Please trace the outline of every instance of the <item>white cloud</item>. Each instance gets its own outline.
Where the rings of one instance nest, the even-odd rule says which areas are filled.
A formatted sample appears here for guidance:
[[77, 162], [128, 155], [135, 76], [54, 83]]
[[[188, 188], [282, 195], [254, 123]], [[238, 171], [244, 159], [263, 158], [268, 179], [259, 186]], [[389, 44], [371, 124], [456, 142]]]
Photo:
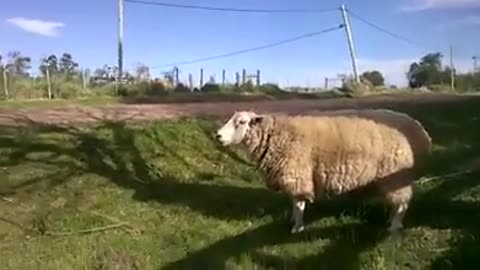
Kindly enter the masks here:
[[59, 29], [64, 27], [66, 25], [60, 22], [40, 20], [36, 19], [30, 19], [22, 17], [7, 18], [7, 22], [20, 28], [25, 31], [41, 35], [50, 37], [54, 37], [59, 35]]
[[421, 11], [433, 9], [441, 9], [464, 8], [477, 6], [480, 6], [480, 0], [407, 0], [405, 5], [402, 6], [401, 10], [406, 11]]
[[469, 16], [459, 19], [453, 20], [443, 23], [437, 25], [435, 29], [439, 30], [457, 29], [460, 27], [476, 27], [480, 26], [480, 16], [474, 15], [470, 16]]

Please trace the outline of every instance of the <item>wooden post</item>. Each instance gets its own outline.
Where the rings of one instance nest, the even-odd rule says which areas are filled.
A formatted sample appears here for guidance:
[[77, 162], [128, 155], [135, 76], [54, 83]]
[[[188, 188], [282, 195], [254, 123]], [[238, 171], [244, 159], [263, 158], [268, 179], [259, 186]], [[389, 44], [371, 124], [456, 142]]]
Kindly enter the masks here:
[[49, 68], [47, 65], [46, 72], [47, 87], [48, 93], [48, 98], [51, 99], [52, 97], [51, 83], [50, 76]]
[[474, 56], [472, 57], [473, 63], [473, 72], [474, 74], [477, 73], [478, 68], [477, 66], [477, 62], [479, 58], [480, 60], [480, 57], [478, 56]]
[[224, 86], [226, 82], [226, 72], [224, 68], [222, 71], [222, 86]]
[[324, 86], [325, 90], [329, 89], [328, 88], [329, 81], [328, 77], [325, 77]]
[[201, 89], [203, 86], [203, 81], [204, 83], [203, 78], [204, 80], [203, 76], [204, 72], [202, 67], [200, 70], [200, 84], [199, 88]]
[[9, 99], [8, 81], [7, 71], [5, 67], [3, 69], [3, 84], [5, 96], [6, 99]]
[[257, 87], [260, 86], [260, 71], [258, 68], [256, 76], [256, 83]]
[[246, 82], [246, 69], [242, 69], [242, 84], [243, 86]]
[[188, 75], [189, 87], [192, 92], [193, 88], [193, 77], [191, 73]]
[[82, 86], [84, 91], [86, 91], [87, 87], [86, 82], [86, 75], [84, 70], [82, 68]]
[[[117, 84], [120, 84], [123, 76], [123, 46], [124, 24], [124, 5], [123, 0], [118, 0], [118, 71]], [[118, 85], [116, 85], [116, 92], [117, 96], [119, 94], [118, 89]]]
[[178, 67], [175, 67], [174, 69], [175, 83], [175, 87], [177, 87], [179, 83], [179, 72]]
[[240, 76], [239, 72], [237, 72], [235, 73], [236, 77], [235, 80], [236, 78], [236, 85], [239, 86], [240, 84]]
[[455, 89], [455, 79], [454, 72], [453, 55], [453, 47], [451, 44], [450, 49], [450, 63], [451, 75], [450, 73], [451, 79], [451, 91], [454, 91]]

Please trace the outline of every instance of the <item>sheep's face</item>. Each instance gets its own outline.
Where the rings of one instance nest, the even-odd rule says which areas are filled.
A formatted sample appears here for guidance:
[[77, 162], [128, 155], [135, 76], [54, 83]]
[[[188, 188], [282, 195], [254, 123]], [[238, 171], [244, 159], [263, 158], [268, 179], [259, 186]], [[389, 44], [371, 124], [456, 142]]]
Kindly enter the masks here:
[[225, 146], [234, 144], [238, 144], [242, 142], [248, 132], [253, 125], [260, 123], [263, 118], [263, 116], [258, 115], [253, 112], [242, 111], [240, 112], [235, 112], [231, 118], [217, 131], [216, 138], [219, 142]]

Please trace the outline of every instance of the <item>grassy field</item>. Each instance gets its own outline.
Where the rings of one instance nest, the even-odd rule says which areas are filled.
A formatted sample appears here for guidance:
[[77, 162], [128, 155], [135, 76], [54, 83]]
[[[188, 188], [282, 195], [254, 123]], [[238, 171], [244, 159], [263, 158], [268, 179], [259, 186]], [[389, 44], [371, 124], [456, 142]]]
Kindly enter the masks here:
[[435, 155], [428, 177], [441, 176], [431, 181], [423, 181], [416, 186], [416, 196], [406, 218], [406, 230], [400, 235], [386, 235], [384, 221], [387, 215], [381, 205], [374, 201], [327, 201], [307, 206], [307, 231], [298, 235], [290, 235], [287, 220], [290, 208], [289, 202], [285, 197], [266, 190], [259, 175], [241, 152], [220, 148], [211, 139], [211, 132], [220, 124], [213, 119], [170, 120], [128, 126], [122, 123], [106, 122], [97, 127], [58, 128], [52, 127], [0, 128], [0, 269], [255, 269], [397, 269], [472, 269], [480, 263], [480, 172], [447, 178], [442, 176], [468, 167], [476, 168], [472, 161], [480, 154], [480, 101], [461, 104], [419, 107], [406, 111], [421, 120], [432, 135], [435, 145]]

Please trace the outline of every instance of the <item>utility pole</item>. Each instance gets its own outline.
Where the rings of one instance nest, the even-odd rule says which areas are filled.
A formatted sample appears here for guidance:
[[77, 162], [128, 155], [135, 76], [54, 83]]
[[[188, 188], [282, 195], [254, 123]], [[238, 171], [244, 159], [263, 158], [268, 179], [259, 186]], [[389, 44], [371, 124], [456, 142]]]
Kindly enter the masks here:
[[[123, 72], [123, 33], [124, 23], [123, 0], [118, 0], [118, 74], [117, 83], [120, 83], [122, 78]], [[118, 94], [118, 86], [117, 88], [117, 96]]]
[[204, 77], [204, 72], [202, 67], [200, 70], [200, 84], [199, 89], [202, 89], [204, 80], [203, 75]]
[[359, 77], [359, 75], [356, 60], [356, 54], [351, 30], [349, 18], [348, 18], [345, 6], [343, 3], [341, 6], [341, 10], [344, 27], [346, 34], [347, 39], [351, 58], [354, 76], [356, 82], [358, 83], [360, 82]]
[[450, 73], [451, 81], [451, 90], [454, 91], [455, 89], [455, 83], [454, 72], [453, 55], [453, 45], [450, 45], [450, 63], [451, 75]]
[[224, 68], [222, 71], [222, 86], [224, 86], [226, 82], [226, 71]]

